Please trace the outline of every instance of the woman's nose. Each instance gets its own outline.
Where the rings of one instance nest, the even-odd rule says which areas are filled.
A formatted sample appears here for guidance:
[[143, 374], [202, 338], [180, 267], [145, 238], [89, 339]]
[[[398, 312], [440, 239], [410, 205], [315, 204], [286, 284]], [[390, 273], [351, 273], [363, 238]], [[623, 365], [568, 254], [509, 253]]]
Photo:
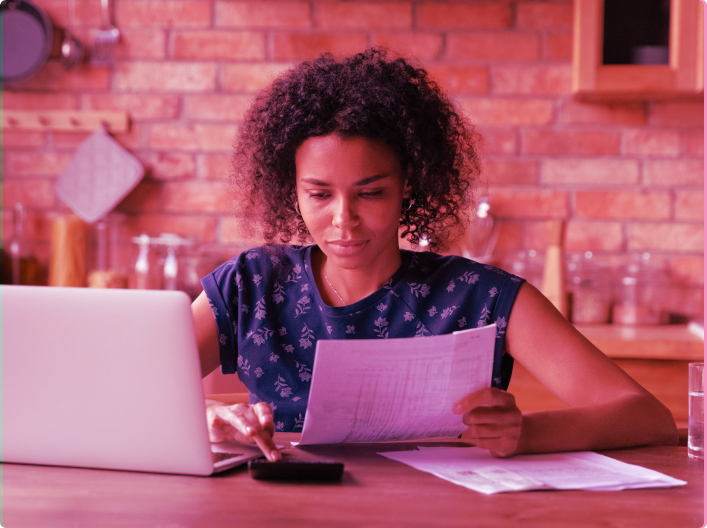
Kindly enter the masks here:
[[346, 197], [343, 197], [338, 200], [336, 204], [332, 224], [333, 222], [334, 227], [341, 228], [345, 228], [355, 226], [359, 220], [357, 209], [352, 200]]

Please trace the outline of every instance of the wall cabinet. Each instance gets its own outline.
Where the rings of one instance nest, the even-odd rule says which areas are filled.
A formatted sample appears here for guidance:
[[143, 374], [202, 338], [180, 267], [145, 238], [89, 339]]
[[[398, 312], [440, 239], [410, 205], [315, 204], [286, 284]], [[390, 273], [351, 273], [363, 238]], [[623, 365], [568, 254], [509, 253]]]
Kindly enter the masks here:
[[573, 80], [573, 91], [577, 98], [585, 100], [601, 100], [687, 98], [702, 97], [704, 86], [704, 3], [700, 0], [670, 0], [669, 53], [669, 64], [636, 65], [632, 64], [603, 64], [604, 28], [604, 0], [574, 0]]

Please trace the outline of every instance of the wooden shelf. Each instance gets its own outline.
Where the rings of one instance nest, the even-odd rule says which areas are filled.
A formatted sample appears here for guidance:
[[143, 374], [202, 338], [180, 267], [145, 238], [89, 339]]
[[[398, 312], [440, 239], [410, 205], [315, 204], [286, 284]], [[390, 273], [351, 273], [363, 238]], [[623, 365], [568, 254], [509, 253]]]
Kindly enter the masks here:
[[702, 97], [704, 86], [704, 49], [703, 45], [704, 19], [704, 7], [701, 0], [671, 0], [670, 29], [670, 56], [668, 65], [602, 65], [603, 40], [604, 0], [574, 0], [573, 84], [573, 92], [578, 99], [593, 101], [681, 98], [693, 98]]
[[5, 131], [20, 130], [48, 130], [82, 132], [91, 132], [103, 125], [110, 133], [123, 133], [129, 130], [129, 120], [126, 112], [103, 111], [71, 111], [57, 110], [35, 111], [4, 110], [2, 117], [2, 126]]

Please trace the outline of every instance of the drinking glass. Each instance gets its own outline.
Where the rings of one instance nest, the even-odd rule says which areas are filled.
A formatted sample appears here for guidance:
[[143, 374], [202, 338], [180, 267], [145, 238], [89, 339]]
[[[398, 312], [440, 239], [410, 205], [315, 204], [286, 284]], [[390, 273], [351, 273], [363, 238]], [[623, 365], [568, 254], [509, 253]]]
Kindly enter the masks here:
[[689, 411], [688, 434], [688, 453], [689, 457], [697, 459], [704, 459], [704, 379], [703, 375], [704, 363], [689, 363]]

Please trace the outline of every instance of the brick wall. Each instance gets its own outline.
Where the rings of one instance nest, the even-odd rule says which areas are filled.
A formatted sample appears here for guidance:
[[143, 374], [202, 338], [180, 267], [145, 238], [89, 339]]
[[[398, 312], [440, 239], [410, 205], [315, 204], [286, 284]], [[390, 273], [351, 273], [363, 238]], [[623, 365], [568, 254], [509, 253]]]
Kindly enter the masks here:
[[[322, 52], [349, 53], [382, 43], [421, 62], [469, 115], [485, 138], [485, 167], [494, 212], [504, 221], [497, 249], [500, 254], [542, 246], [542, 222], [553, 217], [567, 219], [566, 245], [571, 250], [617, 255], [646, 250], [665, 262], [678, 281], [703, 284], [703, 102], [678, 101], [589, 104], [575, 101], [571, 95], [572, 2], [519, 0], [475, 1], [443, 3], [420, 0], [396, 2], [163, 0], [114, 0], [116, 24], [122, 33], [114, 68], [82, 66], [78, 71], [65, 72], [58, 61], [58, 39], [50, 62], [33, 78], [3, 89], [4, 109], [128, 110], [132, 124], [130, 131], [115, 137], [147, 167], [146, 179], [116, 208], [127, 215], [131, 233], [172, 231], [227, 248], [241, 243], [237, 221], [232, 217], [224, 185], [233, 139], [241, 116], [254, 93], [289, 64]], [[86, 135], [73, 133], [6, 132], [3, 136], [3, 236], [11, 236], [11, 205], [22, 200], [31, 214], [28, 232], [43, 259], [47, 260], [51, 218], [66, 210], [54, 193], [54, 181]], [[77, 0], [74, 32], [89, 46], [92, 30], [100, 25], [100, 3], [96, 0]], [[58, 27], [67, 27], [67, 0], [36, 0]]]

